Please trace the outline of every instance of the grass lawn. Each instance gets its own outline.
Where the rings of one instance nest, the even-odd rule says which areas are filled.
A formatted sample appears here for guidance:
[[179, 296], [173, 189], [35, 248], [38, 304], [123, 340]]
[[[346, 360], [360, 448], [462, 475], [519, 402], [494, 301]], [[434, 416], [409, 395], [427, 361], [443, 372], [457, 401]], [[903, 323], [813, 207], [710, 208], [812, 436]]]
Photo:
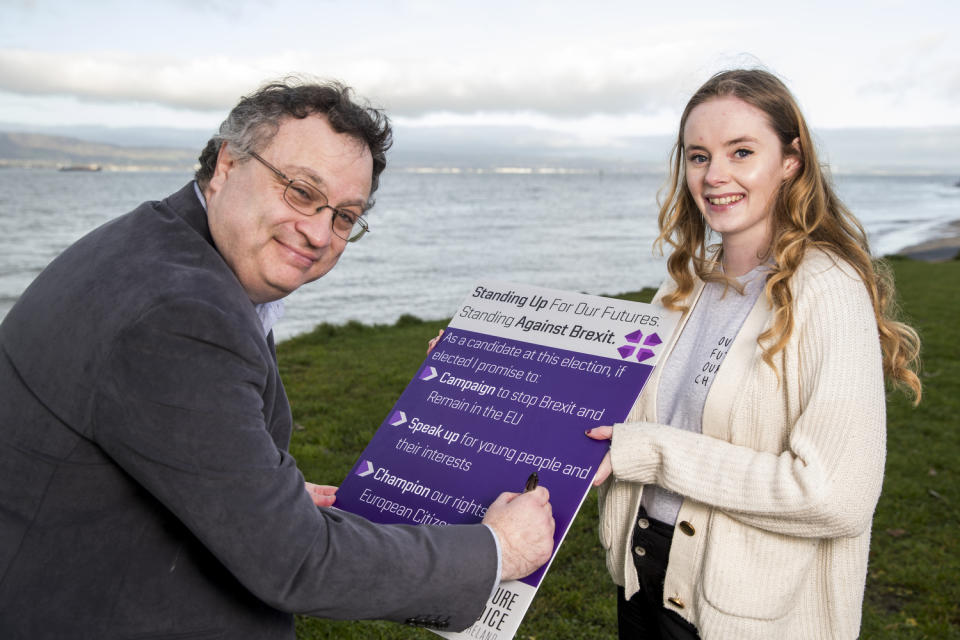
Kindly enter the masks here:
[[[924, 402], [916, 409], [899, 393], [888, 394], [888, 451], [884, 489], [875, 517], [861, 637], [881, 639], [960, 638], [960, 354], [960, 340], [955, 334], [960, 326], [960, 261], [935, 264], [893, 259], [904, 314], [918, 330], [924, 342], [923, 361]], [[305, 476], [313, 482], [339, 485], [424, 358], [426, 341], [447, 323], [404, 317], [393, 326], [322, 325], [311, 333], [280, 344], [278, 348], [280, 367], [297, 425], [290, 448]], [[571, 528], [516, 638], [530, 640], [615, 638], [615, 590], [607, 574], [596, 533], [597, 507], [595, 493], [591, 493]], [[341, 622], [298, 618], [298, 639], [394, 639], [438, 637], [429, 632], [384, 622]], [[647, 290], [621, 297], [646, 301], [653, 291]]]

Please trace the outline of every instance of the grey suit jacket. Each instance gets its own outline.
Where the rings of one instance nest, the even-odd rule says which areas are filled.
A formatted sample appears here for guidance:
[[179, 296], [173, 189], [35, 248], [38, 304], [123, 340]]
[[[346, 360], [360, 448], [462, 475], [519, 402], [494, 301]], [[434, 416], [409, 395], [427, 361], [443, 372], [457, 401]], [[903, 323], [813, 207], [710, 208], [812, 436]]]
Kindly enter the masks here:
[[213, 246], [203, 209], [190, 184], [162, 202], [147, 203], [88, 234], [55, 259], [23, 294], [0, 326], [0, 638], [293, 638], [293, 612], [331, 618], [377, 618], [460, 629], [477, 619], [496, 579], [496, 543], [483, 525], [450, 527], [378, 526], [351, 514], [315, 507], [303, 487], [303, 479], [287, 450], [292, 423], [273, 348], [239, 282]]

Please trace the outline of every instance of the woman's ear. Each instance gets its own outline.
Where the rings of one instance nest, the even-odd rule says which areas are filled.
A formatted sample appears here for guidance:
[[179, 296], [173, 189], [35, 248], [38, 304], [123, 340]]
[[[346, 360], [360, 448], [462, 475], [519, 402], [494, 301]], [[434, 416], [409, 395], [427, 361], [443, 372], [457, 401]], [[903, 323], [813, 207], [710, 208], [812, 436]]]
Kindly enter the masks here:
[[799, 138], [795, 138], [790, 145], [790, 152], [784, 155], [783, 164], [784, 180], [791, 178], [796, 174], [798, 170], [802, 169], [803, 163], [803, 156]]

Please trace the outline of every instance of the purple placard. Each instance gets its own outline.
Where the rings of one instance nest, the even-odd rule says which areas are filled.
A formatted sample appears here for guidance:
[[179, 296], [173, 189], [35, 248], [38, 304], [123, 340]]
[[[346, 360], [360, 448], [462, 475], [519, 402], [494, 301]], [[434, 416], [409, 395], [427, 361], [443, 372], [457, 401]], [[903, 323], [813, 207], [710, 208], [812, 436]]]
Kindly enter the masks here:
[[[380, 523], [440, 525], [480, 522], [488, 505], [503, 491], [522, 491], [529, 475], [536, 470], [541, 485], [549, 489], [556, 525], [553, 557], [589, 490], [594, 474], [609, 445], [586, 438], [585, 429], [624, 421], [657, 361], [662, 344], [673, 328], [676, 316], [650, 305], [513, 284], [491, 282], [477, 286], [446, 329], [442, 339], [424, 361], [338, 490], [336, 506]], [[526, 578], [503, 584], [476, 625], [500, 639], [512, 637], [550, 562]], [[496, 602], [519, 592], [521, 603], [508, 611]]]

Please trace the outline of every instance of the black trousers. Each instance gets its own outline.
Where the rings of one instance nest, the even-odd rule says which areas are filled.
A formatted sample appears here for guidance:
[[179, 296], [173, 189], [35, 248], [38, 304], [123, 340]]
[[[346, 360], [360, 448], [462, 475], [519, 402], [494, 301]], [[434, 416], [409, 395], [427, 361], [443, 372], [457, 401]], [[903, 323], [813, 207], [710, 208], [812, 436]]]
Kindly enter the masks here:
[[642, 506], [634, 524], [632, 555], [639, 579], [640, 590], [628, 601], [624, 599], [625, 592], [622, 587], [618, 588], [618, 631], [620, 640], [699, 640], [698, 629], [677, 614], [663, 606], [663, 592], [665, 576], [674, 527], [648, 517]]

